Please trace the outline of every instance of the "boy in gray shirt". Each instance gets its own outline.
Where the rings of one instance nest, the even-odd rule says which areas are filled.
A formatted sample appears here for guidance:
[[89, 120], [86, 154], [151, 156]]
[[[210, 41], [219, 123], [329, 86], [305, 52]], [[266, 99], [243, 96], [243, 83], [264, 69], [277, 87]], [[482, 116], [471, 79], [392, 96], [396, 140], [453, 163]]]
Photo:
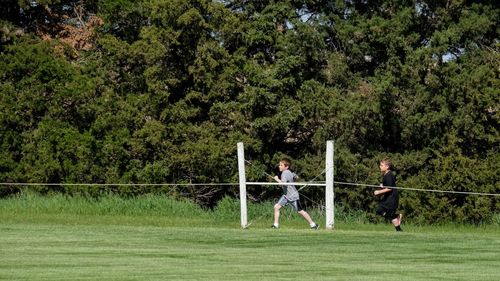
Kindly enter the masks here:
[[[283, 206], [289, 205], [305, 219], [309, 224], [312, 229], [317, 230], [320, 226], [314, 222], [309, 215], [302, 207], [299, 200], [299, 194], [294, 184], [289, 185], [283, 185], [283, 194], [280, 198], [278, 202], [274, 206], [274, 223], [271, 228], [279, 228], [279, 224], [280, 210]], [[274, 179], [278, 182], [283, 183], [293, 183], [296, 175], [289, 170], [291, 162], [288, 158], [282, 158], [279, 163], [279, 169], [281, 173], [281, 178], [275, 175]]]

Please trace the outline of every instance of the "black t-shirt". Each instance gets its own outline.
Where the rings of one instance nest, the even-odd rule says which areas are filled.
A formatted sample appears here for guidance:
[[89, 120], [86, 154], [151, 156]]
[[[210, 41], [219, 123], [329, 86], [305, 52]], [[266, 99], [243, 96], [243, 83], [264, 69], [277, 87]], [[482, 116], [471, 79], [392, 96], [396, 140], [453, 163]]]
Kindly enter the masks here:
[[[380, 204], [385, 207], [389, 209], [395, 209], [398, 207], [399, 203], [399, 197], [398, 190], [396, 189], [391, 189], [391, 191], [384, 193], [381, 200]], [[382, 183], [384, 187], [396, 187], [396, 181], [395, 177], [391, 171], [390, 171], [386, 173], [385, 173], [382, 180]]]

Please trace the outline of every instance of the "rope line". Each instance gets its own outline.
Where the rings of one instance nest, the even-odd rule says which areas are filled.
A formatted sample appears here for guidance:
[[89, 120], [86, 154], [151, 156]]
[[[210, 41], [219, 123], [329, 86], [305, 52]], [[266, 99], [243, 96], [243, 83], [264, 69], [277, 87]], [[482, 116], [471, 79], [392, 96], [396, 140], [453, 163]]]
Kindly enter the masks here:
[[[413, 191], [433, 192], [436, 193], [444, 193], [457, 194], [472, 195], [493, 196], [500, 196], [500, 194], [490, 193], [473, 192], [461, 191], [440, 190], [436, 189], [425, 189], [413, 188], [397, 187], [383, 186], [390, 189], [408, 190]], [[376, 185], [366, 184], [351, 183], [345, 182], [334, 181], [335, 184], [346, 185], [356, 186], [373, 187], [379, 188], [380, 186]]]
[[[22, 183], [0, 182], [0, 186], [238, 186], [240, 183]], [[401, 187], [386, 187], [393, 189], [415, 191], [456, 194], [469, 195], [492, 196], [500, 196], [500, 194], [490, 193], [446, 190], [432, 189], [409, 188]], [[326, 186], [324, 181], [314, 182], [314, 179], [326, 172], [324, 169], [322, 173], [321, 173], [312, 180], [308, 182], [294, 182], [293, 185], [303, 186], [297, 190], [297, 192], [308, 186]], [[360, 183], [353, 183], [337, 181], [333, 181], [334, 184], [356, 186], [380, 188], [380, 186], [376, 185]], [[246, 182], [246, 185], [290, 185], [290, 183], [264, 182]]]
[[306, 187], [307, 186], [324, 186], [327, 184], [316, 182], [310, 181], [308, 182], [264, 182], [246, 182], [246, 185], [277, 185], [281, 186], [286, 185], [286, 186], [291, 185], [303, 186], [299, 189], [302, 189]]
[[0, 183], [0, 186], [5, 186], [9, 185], [14, 186], [235, 186], [240, 184], [238, 183], [155, 183], [97, 183]]
[[[299, 192], [303, 189], [308, 186], [323, 186], [327, 185], [323, 182], [324, 183], [318, 182], [314, 182], [318, 177], [324, 174], [328, 170], [324, 169], [322, 172], [317, 175], [311, 180], [307, 182], [298, 182], [288, 183], [266, 182], [248, 182], [245, 184], [250, 185], [278, 185], [282, 186], [286, 185], [303, 186], [298, 189], [291, 195], [299, 194], [299, 195], [304, 197], [309, 200], [315, 204], [320, 205], [320, 204], [311, 199]], [[264, 171], [262, 172], [272, 179], [274, 179], [274, 177]], [[253, 166], [255, 165], [249, 161], [245, 159], [245, 162]]]
[[[274, 176], [271, 175], [264, 171], [262, 171], [263, 173], [269, 177], [274, 179]], [[256, 166], [248, 160], [245, 159], [245, 163], [246, 162], [251, 165], [254, 166]]]

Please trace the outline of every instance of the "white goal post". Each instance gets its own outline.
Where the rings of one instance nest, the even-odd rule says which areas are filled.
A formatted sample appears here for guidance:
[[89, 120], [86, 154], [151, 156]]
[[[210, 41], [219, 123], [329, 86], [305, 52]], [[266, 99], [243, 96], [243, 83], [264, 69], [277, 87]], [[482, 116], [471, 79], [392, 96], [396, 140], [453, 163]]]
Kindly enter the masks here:
[[[327, 229], [334, 229], [334, 155], [334, 141], [330, 140], [326, 144], [325, 177], [325, 183], [314, 183], [310, 182], [302, 183], [298, 182], [294, 185], [311, 186], [325, 186], [325, 207], [326, 215], [325, 213], [326, 220], [325, 225]], [[240, 200], [241, 226], [243, 228], [248, 228], [247, 205], [247, 198], [246, 185], [258, 185], [262, 184], [285, 185], [280, 183], [269, 183], [247, 182], [246, 179], [245, 167], [244, 146], [242, 142], [238, 142], [237, 145], [238, 162], [239, 178]]]

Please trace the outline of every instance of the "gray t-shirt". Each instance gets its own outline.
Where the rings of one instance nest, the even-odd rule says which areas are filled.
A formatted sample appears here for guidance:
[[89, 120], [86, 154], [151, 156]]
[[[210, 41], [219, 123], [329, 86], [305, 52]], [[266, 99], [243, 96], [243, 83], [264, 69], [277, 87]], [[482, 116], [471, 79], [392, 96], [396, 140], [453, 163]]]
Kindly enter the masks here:
[[[296, 187], [295, 189], [295, 185], [285, 185], [284, 188], [285, 197], [290, 201], [294, 201], [299, 200], [299, 192], [298, 194]], [[286, 171], [282, 171], [281, 177], [281, 181], [284, 183], [293, 183], [294, 181], [295, 174], [288, 170], [284, 170]], [[285, 190], [286, 187], [286, 192]]]

